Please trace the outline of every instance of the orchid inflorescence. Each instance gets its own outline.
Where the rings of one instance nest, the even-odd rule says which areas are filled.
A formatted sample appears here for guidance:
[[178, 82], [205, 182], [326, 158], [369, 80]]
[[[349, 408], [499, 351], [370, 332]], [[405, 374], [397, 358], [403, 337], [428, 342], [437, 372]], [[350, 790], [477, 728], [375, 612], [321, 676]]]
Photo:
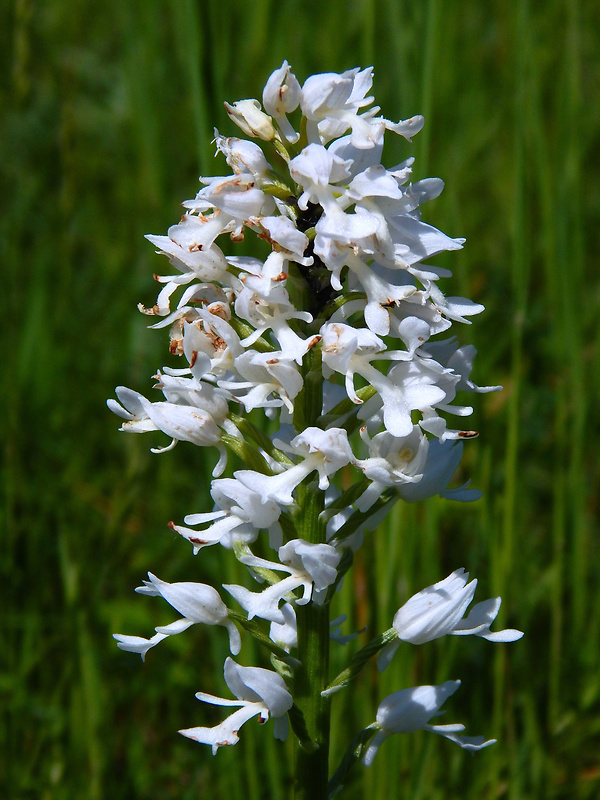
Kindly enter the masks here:
[[[140, 309], [159, 320], [150, 327], [169, 329], [170, 352], [183, 360], [183, 368], [164, 367], [155, 377], [165, 399], [153, 402], [136, 391], [120, 386], [108, 406], [123, 419], [122, 430], [132, 432], [162, 431], [172, 441], [152, 452], [169, 451], [180, 441], [216, 448], [219, 454], [210, 489], [214, 510], [190, 514], [172, 528], [192, 545], [194, 553], [217, 544], [230, 551], [262, 589], [230, 584], [222, 587], [243, 611], [228, 608], [216, 588], [198, 583], [168, 583], [151, 574], [137, 592], [165, 598], [183, 617], [147, 638], [115, 634], [119, 648], [142, 655], [166, 638], [199, 623], [226, 627], [232, 656], [241, 653], [241, 627], [270, 649], [273, 669], [241, 666], [228, 657], [223, 672], [234, 701], [198, 692], [200, 701], [237, 708], [220, 726], [183, 729], [184, 736], [217, 748], [237, 743], [240, 726], [253, 716], [274, 719], [276, 737], [286, 737], [288, 715], [306, 753], [321, 746], [294, 688], [306, 664], [307, 606], [326, 611], [367, 529], [372, 531], [398, 500], [412, 502], [436, 495], [469, 502], [480, 495], [466, 485], [449, 488], [466, 440], [477, 434], [452, 427], [445, 416], [464, 417], [473, 409], [455, 403], [457, 392], [488, 392], [501, 387], [478, 387], [470, 378], [475, 348], [459, 345], [455, 337], [432, 340], [484, 308], [468, 299], [444, 296], [437, 283], [451, 272], [424, 262], [442, 252], [461, 249], [464, 240], [450, 237], [421, 220], [420, 204], [439, 195], [444, 185], [437, 177], [410, 183], [413, 157], [388, 170], [380, 163], [386, 130], [410, 140], [424, 125], [420, 115], [395, 123], [380, 116], [371, 96], [372, 69], [313, 75], [301, 86], [286, 61], [268, 79], [261, 98], [226, 104], [227, 114], [252, 141], [215, 134], [216, 145], [233, 174], [199, 180], [204, 185], [166, 236], [146, 237], [171, 263], [174, 274], [156, 278], [163, 286], [153, 307]], [[402, 641], [420, 644], [447, 634], [480, 636], [496, 642], [514, 641], [523, 634], [513, 630], [489, 632], [500, 605], [499, 597], [478, 604], [464, 617], [477, 585], [461, 570], [420, 592], [398, 609], [391, 628], [357, 653], [343, 673], [317, 687], [321, 704], [347, 685], [373, 655], [385, 669]], [[458, 689], [459, 680], [400, 690], [381, 701], [374, 723], [360, 733], [351, 752], [370, 765], [381, 742], [390, 734], [427, 728], [473, 751], [493, 742], [461, 736], [462, 725], [429, 725], [444, 701]], [[240, 242], [250, 232], [270, 248], [266, 258], [226, 254], [216, 241]], [[223, 478], [230, 452], [246, 467]], [[337, 786], [346, 778], [338, 769]]]

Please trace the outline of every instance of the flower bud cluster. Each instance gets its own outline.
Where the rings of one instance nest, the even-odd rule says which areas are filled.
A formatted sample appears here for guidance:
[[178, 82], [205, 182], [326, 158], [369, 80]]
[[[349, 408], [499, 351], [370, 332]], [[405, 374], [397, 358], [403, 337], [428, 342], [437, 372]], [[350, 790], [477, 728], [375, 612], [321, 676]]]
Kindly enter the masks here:
[[[123, 419], [121, 430], [139, 433], [162, 431], [169, 438], [153, 452], [167, 451], [181, 441], [216, 448], [219, 455], [210, 489], [215, 509], [191, 514], [170, 527], [192, 544], [194, 552], [218, 544], [232, 552], [262, 590], [229, 584], [223, 587], [244, 611], [229, 610], [216, 589], [201, 584], [164, 582], [152, 575], [138, 592], [163, 597], [183, 618], [158, 629], [152, 639], [116, 635], [120, 648], [142, 654], [165, 638], [200, 622], [226, 627], [233, 656], [242, 648], [236, 619], [270, 621], [273, 646], [283, 657], [297, 646], [295, 608], [308, 603], [329, 603], [341, 578], [344, 553], [359, 546], [363, 528], [370, 528], [400, 499], [411, 503], [437, 494], [465, 501], [479, 496], [467, 487], [447, 488], [460, 460], [464, 441], [477, 433], [453, 427], [447, 418], [468, 416], [472, 409], [457, 402], [458, 392], [486, 392], [500, 387], [478, 387], [470, 377], [475, 350], [446, 335], [454, 322], [465, 323], [484, 306], [460, 297], [445, 297], [438, 284], [451, 273], [428, 262], [441, 252], [461, 249], [464, 239], [450, 237], [421, 219], [420, 205], [440, 194], [444, 184], [437, 178], [411, 181], [413, 157], [388, 169], [381, 164], [385, 131], [410, 139], [424, 125], [421, 115], [393, 123], [371, 105], [372, 69], [313, 75], [301, 85], [286, 62], [268, 78], [262, 97], [226, 104], [227, 114], [250, 140], [214, 134], [216, 145], [232, 174], [201, 179], [202, 189], [184, 205], [184, 216], [164, 234], [146, 237], [171, 264], [169, 274], [155, 277], [162, 287], [153, 306], [140, 309], [169, 331], [169, 351], [182, 361], [178, 368], [164, 366], [155, 379], [164, 399], [152, 401], [134, 390], [119, 386], [108, 407]], [[253, 715], [276, 720], [276, 735], [282, 738], [292, 698], [283, 676], [269, 670], [240, 666], [227, 658], [224, 678], [238, 701], [197, 693], [200, 701], [241, 707], [216, 729], [194, 728], [181, 733], [213, 747], [236, 743], [239, 726]], [[472, 594], [460, 571], [400, 609], [394, 622], [397, 636], [379, 658], [386, 664], [401, 640], [419, 643], [445, 633], [486, 635], [495, 610], [487, 608], [459, 623]], [[423, 695], [431, 712], [459, 686], [453, 681], [441, 687], [422, 687], [381, 706], [377, 718], [383, 736], [408, 726], [390, 720]], [[307, 492], [322, 493], [321, 533], [307, 532], [302, 522]], [[254, 234], [265, 253], [264, 258], [227, 252], [226, 244], [240, 242]], [[267, 419], [272, 435], [243, 415], [257, 411]], [[229, 452], [246, 466], [224, 478]], [[350, 476], [351, 490], [341, 491], [340, 472]], [[452, 598], [451, 609], [440, 599], [445, 591]], [[423, 602], [429, 609], [423, 622]]]

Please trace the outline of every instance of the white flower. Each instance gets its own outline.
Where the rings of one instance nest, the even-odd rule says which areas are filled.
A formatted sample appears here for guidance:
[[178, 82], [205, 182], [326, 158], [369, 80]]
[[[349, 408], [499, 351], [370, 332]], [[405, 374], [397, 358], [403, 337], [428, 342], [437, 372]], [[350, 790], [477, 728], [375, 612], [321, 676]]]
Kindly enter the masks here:
[[462, 567], [443, 580], [426, 588], [413, 596], [397, 611], [392, 624], [401, 640], [416, 644], [421, 644], [450, 633], [461, 618], [473, 598], [477, 584], [477, 579], [467, 583], [469, 575]]
[[244, 350], [240, 342], [240, 338], [228, 321], [220, 316], [213, 314], [209, 310], [201, 308], [197, 312], [198, 318], [193, 321], [185, 321], [183, 325], [183, 351], [190, 364], [190, 371], [197, 379], [204, 376], [219, 377], [235, 369], [235, 359], [243, 354]]
[[301, 482], [312, 472], [316, 470], [319, 475], [319, 490], [325, 490], [329, 485], [329, 477], [354, 459], [348, 440], [347, 431], [339, 428], [330, 428], [325, 431], [315, 427], [310, 427], [293, 439], [289, 445], [276, 439], [274, 444], [284, 450], [304, 457], [302, 461], [279, 474], [269, 476], [260, 474], [250, 470], [240, 470], [233, 474], [237, 479], [250, 488], [284, 506], [290, 506], [294, 501], [292, 493]]
[[249, 554], [238, 557], [241, 562], [259, 574], [261, 570], [271, 570], [288, 572], [291, 576], [273, 584], [260, 593], [254, 593], [238, 585], [224, 584], [223, 586], [248, 613], [248, 620], [256, 616], [283, 625], [287, 620], [278, 605], [283, 598], [290, 597], [290, 593], [299, 588], [303, 589], [302, 597], [293, 599], [297, 605], [304, 605], [312, 600], [317, 602], [316, 593], [324, 592], [336, 579], [341, 553], [332, 546], [325, 544], [313, 544], [300, 539], [293, 539], [279, 549], [278, 553], [281, 563], [272, 562]]
[[[145, 313], [162, 316], [170, 312], [170, 297], [180, 287], [194, 280], [205, 281], [219, 281], [227, 284], [231, 278], [227, 273], [227, 263], [223, 254], [219, 247], [210, 241], [215, 230], [220, 231], [226, 217], [222, 216], [217, 227], [205, 225], [200, 234], [199, 228], [202, 224], [197, 217], [186, 217], [184, 221], [170, 228], [168, 236], [147, 235], [146, 238], [158, 248], [157, 253], [166, 255], [171, 263], [181, 274], [165, 276], [156, 276], [157, 281], [167, 284], [159, 295], [156, 305], [150, 310], [139, 307]], [[190, 236], [190, 228], [194, 229]], [[192, 290], [197, 290], [195, 285]]]
[[[354, 373], [359, 374], [377, 390], [379, 400], [383, 406], [383, 420], [386, 428], [393, 436], [400, 437], [408, 436], [413, 430], [411, 411], [433, 406], [445, 398], [445, 392], [437, 386], [438, 375], [431, 367], [429, 360], [406, 360], [409, 354], [405, 351], [385, 351], [383, 340], [367, 329], [354, 329], [350, 326], [338, 323], [324, 325], [321, 330], [323, 345], [323, 363], [331, 369], [345, 376], [347, 394], [354, 402], [360, 403], [354, 388]], [[402, 360], [385, 375], [379, 371], [370, 361], [382, 359]], [[359, 412], [360, 419], [365, 417]], [[373, 399], [368, 408], [373, 405]]]
[[240, 222], [244, 222], [251, 217], [259, 215], [265, 207], [265, 214], [273, 207], [272, 199], [255, 186], [254, 176], [244, 173], [240, 175], [213, 178], [197, 195], [193, 205], [207, 205]]
[[252, 174], [255, 179], [262, 180], [271, 168], [262, 150], [257, 144], [234, 137], [222, 137], [215, 127], [214, 133], [217, 149], [225, 155], [227, 163], [237, 175], [246, 172]]
[[291, 303], [284, 287], [280, 284], [266, 295], [260, 295], [264, 287], [261, 279], [248, 276], [244, 281], [244, 287], [238, 294], [235, 305], [235, 309], [238, 316], [250, 322], [255, 328], [255, 332], [243, 340], [241, 345], [248, 346], [270, 329], [279, 344], [280, 350], [272, 354], [286, 361], [296, 361], [300, 366], [304, 356], [310, 348], [319, 341], [318, 337], [310, 337], [303, 339], [289, 327], [288, 320], [302, 320], [306, 322], [312, 321], [311, 315], [307, 312], [296, 311]]
[[497, 385], [493, 386], [481, 387], [474, 383], [470, 378], [474, 359], [477, 351], [473, 345], [466, 345], [459, 348], [457, 337], [452, 337], [442, 341], [427, 343], [424, 348], [425, 352], [435, 358], [438, 362], [454, 372], [460, 378], [455, 387], [456, 391], [464, 391], [485, 393], [499, 391], [502, 387]]
[[298, 575], [303, 575], [305, 580], [310, 580], [314, 585], [314, 589], [319, 592], [329, 587], [335, 580], [337, 576], [337, 568], [342, 554], [331, 545], [310, 543], [300, 539], [293, 539], [279, 549], [279, 557], [282, 563], [287, 565], [296, 571]]
[[200, 409], [209, 413], [219, 424], [223, 424], [228, 414], [228, 404], [224, 393], [210, 384], [193, 377], [175, 376], [158, 372], [156, 376], [157, 382], [153, 388], [160, 388], [169, 403], [185, 405]]
[[234, 478], [215, 479], [211, 485], [211, 494], [215, 502], [216, 510], [212, 512], [186, 515], [184, 522], [188, 525], [200, 525], [208, 522], [212, 524], [207, 528], [200, 531], [170, 523], [170, 527], [193, 544], [195, 554], [204, 547], [219, 543], [227, 549], [233, 549], [236, 542], [252, 543], [258, 536], [259, 530], [268, 528], [271, 544], [281, 541], [281, 530], [278, 523], [281, 510], [278, 504]]
[[276, 133], [271, 118], [261, 110], [260, 103], [255, 99], [245, 99], [247, 100], [235, 101], [232, 106], [228, 103], [224, 104], [228, 115], [240, 128], [247, 135], [269, 141], [275, 137]]
[[285, 603], [280, 609], [280, 611], [284, 619], [283, 623], [271, 621], [269, 636], [271, 640], [289, 653], [292, 648], [296, 648], [298, 645], [296, 615], [293, 605], [289, 603]]
[[240, 708], [219, 725], [212, 728], [198, 727], [178, 731], [183, 735], [198, 742], [212, 745], [213, 756], [221, 746], [236, 744], [239, 740], [238, 732], [242, 725], [252, 717], [258, 715], [261, 722], [266, 722], [272, 715], [275, 725], [275, 737], [283, 741], [286, 737], [288, 728], [285, 715], [293, 705], [293, 700], [282, 677], [273, 671], [254, 667], [241, 667], [229, 657], [225, 660], [224, 675], [227, 685], [238, 701], [229, 700], [201, 692], [196, 693], [196, 698], [210, 704]]
[[158, 430], [157, 426], [151, 421], [142, 403], [143, 396], [138, 392], [123, 386], [119, 386], [114, 390], [121, 403], [119, 403], [111, 398], [107, 400], [107, 405], [110, 410], [125, 421], [122, 425], [121, 430], [139, 433]]
[[287, 118], [287, 114], [292, 112], [299, 106], [301, 95], [301, 88], [296, 76], [291, 72], [288, 62], [284, 60], [282, 66], [271, 74], [264, 88], [262, 97], [265, 110], [275, 119], [287, 141], [294, 143], [298, 140], [299, 134], [295, 132], [291, 124]]
[[[354, 243], [345, 254], [343, 263], [349, 268], [354, 280], [358, 286], [362, 287], [367, 296], [367, 301], [364, 312], [365, 322], [370, 330], [379, 335], [388, 335], [390, 328], [390, 310], [402, 303], [415, 294], [417, 290], [414, 285], [400, 281], [391, 282], [381, 277], [375, 265], [367, 265], [364, 259], [356, 255]], [[374, 254], [378, 254], [378, 248], [372, 243], [367, 250]], [[367, 243], [363, 242], [363, 248], [367, 249]], [[315, 251], [321, 255], [317, 246]]]
[[359, 149], [373, 148], [381, 143], [385, 129], [392, 130], [408, 139], [419, 131], [423, 124], [423, 119], [420, 115], [398, 123], [393, 123], [383, 118], [374, 116], [379, 110], [378, 106], [361, 115], [357, 113], [359, 109], [371, 104], [374, 98], [367, 95], [372, 85], [372, 67], [362, 70], [356, 68], [340, 74], [328, 73], [311, 76], [305, 82], [302, 88], [301, 106], [303, 113], [311, 123], [316, 124], [316, 129], [309, 125], [309, 135], [315, 138], [320, 137], [323, 142], [342, 136], [350, 127], [352, 145]]
[[[166, 402], [152, 403], [141, 397], [142, 406], [150, 419], [158, 428], [172, 438], [172, 445], [178, 441], [187, 441], [200, 446], [218, 445], [222, 433], [211, 414], [207, 411], [193, 407]], [[153, 449], [153, 452], [161, 452], [163, 449]]]
[[[146, 238], [158, 248], [158, 252], [167, 255], [169, 259], [184, 275], [174, 276], [162, 295], [166, 300], [178, 286], [195, 278], [205, 281], [226, 281], [227, 264], [222, 252], [213, 241], [234, 222], [231, 216], [219, 212], [211, 215], [199, 217], [192, 214], [186, 214], [179, 223], [170, 227], [167, 236], [146, 235]], [[168, 303], [157, 302], [158, 309], [152, 313], [168, 314]], [[195, 204], [199, 201], [188, 201]]]
[[239, 632], [233, 621], [229, 617], [227, 608], [214, 588], [208, 585], [190, 582], [169, 583], [161, 580], [152, 574], [148, 573], [150, 581], [144, 581], [144, 586], [136, 589], [138, 593], [153, 596], [161, 595], [173, 608], [182, 614], [182, 619], [168, 625], [155, 628], [158, 633], [172, 635], [182, 632], [192, 625], [200, 623], [211, 625], [221, 625], [227, 629], [230, 641], [230, 649], [233, 655], [238, 655], [241, 645]]
[[[107, 401], [108, 408], [125, 420], [121, 427], [122, 431], [140, 433], [155, 430], [162, 431], [172, 438], [171, 444], [163, 448], [152, 448], [152, 452], [159, 453], [173, 448], [178, 441], [187, 441], [200, 446], [216, 446], [223, 449], [220, 443], [222, 432], [218, 426], [223, 423], [228, 410], [227, 403], [218, 399], [211, 393], [205, 397], [208, 405], [217, 417], [216, 421], [211, 412], [198, 406], [192, 406], [171, 402], [151, 402], [139, 393], [124, 387], [117, 387], [116, 392], [123, 406], [112, 400]], [[195, 399], [198, 404], [202, 402], [201, 394], [196, 392]]]
[[113, 634], [113, 638], [117, 641], [117, 647], [123, 651], [136, 653], [140, 655], [144, 662], [146, 653], [161, 641], [168, 637], [168, 634], [163, 634], [157, 633], [149, 639], [141, 637], [119, 634]]
[[287, 358], [276, 352], [263, 353], [252, 350], [248, 350], [235, 359], [234, 367], [237, 374], [234, 379], [223, 379], [218, 381], [218, 386], [228, 390], [237, 400], [243, 404], [247, 413], [255, 408], [273, 408], [285, 405], [292, 413], [294, 399], [302, 389], [303, 379], [293, 359]]
[[229, 617], [227, 608], [214, 588], [204, 584], [187, 582], [169, 583], [161, 580], [151, 573], [148, 574], [150, 581], [144, 581], [144, 585], [135, 589], [138, 593], [153, 596], [161, 596], [174, 608], [182, 614], [182, 618], [166, 626], [160, 626], [155, 629], [157, 634], [149, 640], [118, 634], [114, 635], [120, 649], [140, 653], [143, 660], [147, 651], [168, 636], [180, 633], [195, 624], [221, 625], [228, 630], [231, 651], [235, 656], [239, 653], [241, 645], [240, 633], [233, 622]]
[[[450, 441], [440, 441], [434, 439], [428, 440], [426, 460], [421, 480], [415, 483], [406, 483], [402, 485], [396, 485], [396, 490], [403, 500], [410, 503], [426, 499], [437, 494], [447, 499], [465, 502], [475, 501], [481, 497], [481, 491], [468, 488], [469, 482], [462, 486], [451, 489], [446, 488], [457, 468], [462, 456], [463, 448], [462, 442]], [[421, 423], [422, 428], [426, 427]]]
[[394, 733], [409, 733], [422, 729], [431, 731], [451, 740], [464, 749], [472, 751], [479, 750], [496, 742], [495, 739], [485, 741], [484, 737], [464, 737], [456, 735], [465, 729], [463, 724], [430, 725], [429, 720], [438, 714], [441, 707], [445, 700], [456, 692], [460, 685], [460, 681], [448, 681], [439, 686], [421, 686], [398, 691], [385, 698], [379, 706], [376, 718], [377, 732], [367, 747], [362, 763], [366, 766], [371, 765], [378, 750], [384, 740]]
[[454, 635], [475, 635], [492, 642], [510, 642], [518, 640], [524, 635], [522, 631], [514, 629], [506, 629], [495, 632], [489, 630], [490, 626], [495, 619], [501, 606], [501, 597], [496, 597], [480, 602], [473, 607], [465, 619], [461, 620], [450, 633]]
[[496, 642], [508, 642], [522, 638], [523, 632], [507, 629], [493, 633], [489, 629], [499, 610], [501, 601], [498, 597], [476, 604], [467, 617], [463, 619], [464, 614], [474, 595], [477, 584], [476, 579], [467, 584], [469, 574], [462, 568], [455, 571], [445, 579], [424, 589], [413, 596], [395, 613], [393, 625], [398, 637], [384, 648], [379, 654], [378, 666], [381, 671], [387, 666], [401, 641], [420, 644], [436, 639], [448, 634], [459, 635], [475, 635]]
[[361, 511], [367, 511], [379, 497], [384, 488], [389, 487], [399, 488], [407, 484], [414, 484], [422, 481], [429, 445], [429, 441], [416, 424], [411, 433], [404, 437], [394, 437], [387, 431], [383, 431], [370, 440], [364, 425], [360, 431], [361, 438], [369, 445], [370, 457], [363, 460], [356, 460], [356, 464], [372, 482], [368, 488], [356, 502], [356, 507]]

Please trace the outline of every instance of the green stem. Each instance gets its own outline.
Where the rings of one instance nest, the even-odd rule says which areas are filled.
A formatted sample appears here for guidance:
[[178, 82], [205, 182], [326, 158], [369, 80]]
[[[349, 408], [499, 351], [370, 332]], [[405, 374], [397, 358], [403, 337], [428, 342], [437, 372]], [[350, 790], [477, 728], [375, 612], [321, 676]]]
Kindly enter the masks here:
[[299, 743], [296, 749], [295, 768], [295, 800], [326, 800], [328, 796], [328, 777], [330, 714], [330, 700], [321, 696], [328, 682], [329, 654], [329, 607], [310, 603], [303, 607], [297, 607], [297, 618], [299, 653], [302, 666], [297, 670], [294, 696], [296, 704], [302, 710], [309, 738], [318, 746], [310, 753]]
[[[330, 717], [330, 700], [321, 694], [329, 682], [329, 602], [321, 605], [311, 602], [306, 605], [296, 607], [298, 643], [298, 657], [301, 665], [295, 673], [294, 695], [295, 703], [303, 713], [308, 735], [316, 747], [309, 750], [301, 742], [297, 745], [295, 763], [295, 800], [325, 800], [328, 796], [328, 776]], [[324, 506], [324, 492], [320, 491], [314, 481], [299, 488], [299, 509], [297, 526], [301, 537], [312, 543], [318, 543], [322, 535], [322, 527], [319, 523], [319, 516]]]
[[[298, 643], [298, 656], [301, 666], [296, 670], [294, 684], [294, 699], [296, 705], [303, 715], [307, 733], [312, 743], [312, 747], [306, 747], [306, 742], [299, 742], [296, 747], [294, 800], [327, 800], [330, 722], [330, 700], [320, 694], [328, 685], [329, 661], [329, 603], [318, 605], [312, 601], [305, 605], [296, 607]], [[303, 365], [304, 388], [296, 403], [294, 423], [297, 430], [304, 426], [314, 426], [322, 411], [322, 387], [323, 383], [320, 352], [320, 346], [316, 346], [306, 354]], [[297, 490], [298, 511], [295, 519], [298, 536], [315, 545], [324, 541], [324, 528], [318, 520], [324, 508], [324, 492], [319, 489], [316, 481], [309, 476]]]

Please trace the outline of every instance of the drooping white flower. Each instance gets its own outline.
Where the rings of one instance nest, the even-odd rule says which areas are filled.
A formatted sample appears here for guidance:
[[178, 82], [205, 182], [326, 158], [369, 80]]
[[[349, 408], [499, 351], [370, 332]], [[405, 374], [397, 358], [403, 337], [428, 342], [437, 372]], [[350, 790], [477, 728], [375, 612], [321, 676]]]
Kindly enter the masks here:
[[239, 631], [228, 615], [228, 610], [215, 589], [205, 584], [186, 582], [169, 583], [161, 580], [151, 573], [148, 573], [149, 580], [143, 582], [143, 586], [137, 588], [136, 592], [151, 596], [161, 596], [174, 608], [182, 614], [182, 618], [170, 624], [156, 628], [156, 635], [149, 640], [138, 637], [127, 636], [119, 634], [114, 635], [120, 649], [140, 653], [143, 660], [147, 651], [168, 636], [180, 633], [195, 624], [220, 625], [226, 628], [229, 634], [230, 650], [234, 656], [240, 652], [241, 642]]
[[379, 705], [376, 718], [377, 732], [370, 742], [361, 761], [366, 767], [371, 765], [379, 748], [386, 738], [395, 733], [409, 733], [422, 729], [431, 731], [451, 740], [464, 749], [472, 751], [479, 750], [495, 743], [495, 739], [487, 740], [483, 737], [465, 737], [456, 735], [464, 730], [465, 726], [461, 724], [431, 725], [428, 721], [438, 714], [444, 701], [456, 692], [460, 685], [460, 681], [448, 681], [438, 686], [420, 686], [395, 692], [383, 700]]
[[163, 431], [175, 441], [187, 441], [200, 446], [217, 445], [222, 434], [210, 412], [191, 406], [185, 406], [173, 403], [164, 402], [152, 403], [146, 401], [141, 403], [149, 417], [159, 430]]
[[378, 666], [381, 671], [386, 668], [402, 640], [414, 644], [422, 644], [448, 634], [457, 635], [474, 635], [496, 642], [510, 642], [520, 639], [524, 633], [511, 629], [507, 629], [493, 633], [489, 629], [499, 610], [501, 601], [498, 597], [476, 604], [467, 617], [463, 618], [466, 610], [473, 598], [477, 584], [476, 578], [468, 583], [469, 574], [462, 568], [455, 571], [445, 579], [422, 590], [410, 598], [394, 615], [393, 626], [398, 638], [389, 643], [380, 653], [378, 659]]
[[117, 641], [117, 647], [123, 651], [136, 653], [140, 655], [144, 662], [147, 652], [163, 640], [168, 637], [168, 634], [157, 633], [149, 639], [143, 637], [120, 634], [113, 634], [113, 638]]
[[[226, 403], [220, 401], [213, 395], [207, 399], [207, 404], [216, 416], [216, 420], [211, 412], [198, 405], [194, 406], [171, 402], [151, 402], [141, 394], [125, 387], [117, 387], [117, 395], [124, 405], [120, 405], [113, 400], [107, 401], [108, 407], [125, 421], [120, 430], [138, 433], [159, 430], [171, 437], [171, 444], [164, 448], [152, 448], [152, 452], [158, 453], [171, 449], [179, 441], [186, 441], [201, 446], [216, 446], [223, 449], [220, 443], [222, 432], [218, 426], [224, 422], [228, 407]], [[195, 401], [201, 403], [201, 394], [196, 391]]]
[[283, 741], [287, 736], [288, 728], [286, 714], [293, 705], [293, 700], [282, 677], [273, 671], [254, 667], [242, 667], [228, 657], [225, 662], [224, 676], [227, 686], [238, 699], [237, 701], [221, 698], [202, 692], [195, 693], [196, 698], [210, 704], [240, 708], [220, 724], [212, 728], [196, 727], [178, 731], [184, 736], [198, 742], [211, 745], [213, 756], [221, 746], [236, 744], [239, 740], [238, 732], [242, 725], [254, 716], [258, 715], [261, 722], [267, 721], [270, 716], [274, 718], [275, 728], [274, 733], [276, 738]]

